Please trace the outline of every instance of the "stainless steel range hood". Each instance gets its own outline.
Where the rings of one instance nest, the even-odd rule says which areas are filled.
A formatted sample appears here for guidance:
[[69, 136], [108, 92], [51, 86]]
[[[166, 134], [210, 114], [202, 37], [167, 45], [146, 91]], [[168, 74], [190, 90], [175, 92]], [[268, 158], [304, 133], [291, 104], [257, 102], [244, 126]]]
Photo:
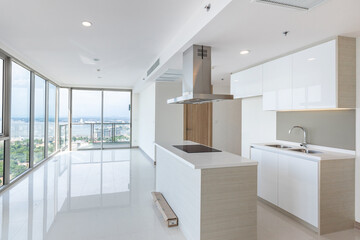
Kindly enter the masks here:
[[182, 96], [166, 100], [168, 104], [198, 104], [202, 103], [218, 101], [223, 100], [233, 100], [233, 95], [216, 94], [212, 94], [211, 77], [211, 47], [207, 46], [194, 45], [183, 53], [183, 77], [182, 86], [183, 94]]

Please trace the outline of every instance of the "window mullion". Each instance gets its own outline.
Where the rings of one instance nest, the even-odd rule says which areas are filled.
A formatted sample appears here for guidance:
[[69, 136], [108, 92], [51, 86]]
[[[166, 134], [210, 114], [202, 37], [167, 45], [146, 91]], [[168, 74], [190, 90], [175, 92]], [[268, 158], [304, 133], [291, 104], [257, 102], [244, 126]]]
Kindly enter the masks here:
[[[3, 128], [4, 136], [10, 137], [11, 121], [11, 75], [12, 63], [10, 57], [5, 58], [4, 77], [4, 105], [3, 114], [4, 112], [3, 118], [3, 122], [4, 130]], [[10, 180], [10, 139], [6, 140], [5, 139], [4, 146], [4, 176], [3, 174], [4, 185], [9, 184]]]
[[48, 129], [49, 111], [49, 83], [50, 82], [46, 81], [45, 86], [45, 116], [44, 139], [44, 153], [45, 159], [48, 158]]
[[29, 168], [32, 168], [34, 165], [34, 136], [35, 138], [34, 130], [35, 112], [34, 113], [35, 107], [35, 76], [34, 72], [31, 72], [30, 85], [30, 125], [29, 144]]

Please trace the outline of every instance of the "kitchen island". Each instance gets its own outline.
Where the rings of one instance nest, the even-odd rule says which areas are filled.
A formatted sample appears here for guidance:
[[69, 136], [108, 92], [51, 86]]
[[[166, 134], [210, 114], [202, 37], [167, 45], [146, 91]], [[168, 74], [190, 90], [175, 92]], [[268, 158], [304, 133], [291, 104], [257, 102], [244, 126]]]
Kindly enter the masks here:
[[176, 145], [193, 145], [197, 143], [185, 141], [177, 144], [156, 144], [156, 191], [161, 192], [179, 219], [179, 227], [182, 231], [187, 239], [192, 240], [215, 240], [245, 239], [249, 240], [257, 238], [257, 162], [237, 155], [222, 151], [220, 152], [210, 152], [188, 153], [173, 146]]

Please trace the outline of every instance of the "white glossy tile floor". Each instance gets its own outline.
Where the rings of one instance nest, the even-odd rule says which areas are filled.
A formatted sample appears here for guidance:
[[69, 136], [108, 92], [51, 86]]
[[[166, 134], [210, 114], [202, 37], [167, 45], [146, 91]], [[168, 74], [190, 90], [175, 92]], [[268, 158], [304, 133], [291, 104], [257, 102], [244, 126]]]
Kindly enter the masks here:
[[[114, 239], [135, 240], [181, 240], [185, 239], [178, 228], [167, 228], [152, 201], [150, 192], [154, 190], [155, 182], [155, 166], [137, 149], [121, 149], [117, 150], [66, 152], [59, 154], [22, 179], [18, 184], [0, 194], [0, 240], [43, 240], [110, 240]], [[259, 202], [258, 207], [258, 240], [308, 240], [312, 239], [331, 240], [339, 239], [344, 240], [360, 240], [360, 230], [350, 230], [324, 236], [318, 238], [316, 234], [280, 213]]]

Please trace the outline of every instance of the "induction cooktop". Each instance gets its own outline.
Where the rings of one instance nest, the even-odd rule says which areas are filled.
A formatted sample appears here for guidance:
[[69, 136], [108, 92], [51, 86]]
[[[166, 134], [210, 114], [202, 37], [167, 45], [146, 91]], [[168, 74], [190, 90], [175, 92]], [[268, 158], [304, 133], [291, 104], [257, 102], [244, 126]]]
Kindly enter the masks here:
[[173, 145], [173, 147], [177, 148], [185, 152], [190, 153], [195, 153], [212, 152], [221, 152], [221, 151], [216, 149], [199, 144], [195, 144], [197, 145]]

